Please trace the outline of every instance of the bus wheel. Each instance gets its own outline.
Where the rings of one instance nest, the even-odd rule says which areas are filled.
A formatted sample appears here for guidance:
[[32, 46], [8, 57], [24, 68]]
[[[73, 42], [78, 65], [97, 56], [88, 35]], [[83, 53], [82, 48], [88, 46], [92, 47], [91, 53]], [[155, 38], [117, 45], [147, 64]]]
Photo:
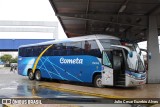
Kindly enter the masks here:
[[102, 80], [101, 75], [96, 75], [94, 79], [94, 86], [100, 88], [104, 87], [102, 84]]
[[28, 76], [29, 80], [34, 80], [34, 74], [31, 69], [28, 73]]
[[38, 82], [39, 81], [42, 79], [41, 76], [41, 72], [38, 70], [36, 70], [35, 74], [35, 78]]

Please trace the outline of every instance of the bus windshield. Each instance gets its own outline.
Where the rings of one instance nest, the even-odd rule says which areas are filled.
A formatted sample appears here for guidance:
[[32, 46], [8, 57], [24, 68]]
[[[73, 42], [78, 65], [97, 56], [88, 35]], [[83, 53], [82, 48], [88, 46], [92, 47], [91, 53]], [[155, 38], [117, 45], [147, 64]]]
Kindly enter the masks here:
[[111, 45], [121, 45], [120, 41], [119, 40], [107, 39], [101, 39], [99, 40], [102, 45], [104, 49], [110, 49], [111, 47]]
[[139, 57], [138, 60], [137, 65], [136, 72], [145, 72], [145, 68], [143, 64], [141, 59]]
[[137, 43], [132, 43], [122, 42], [121, 44], [124, 46], [128, 47], [131, 51], [137, 51], [135, 52], [140, 53], [140, 49]]
[[[137, 52], [136, 51], [132, 53], [134, 54], [134, 59], [131, 58], [132, 60], [129, 60], [130, 59], [130, 57], [127, 58], [127, 65], [131, 70], [136, 72], [139, 73], [139, 72], [145, 72], [145, 67], [143, 63], [142, 60], [139, 55], [136, 54]], [[128, 56], [128, 51], [127, 50], [124, 50], [125, 56]], [[134, 60], [134, 61], [133, 61]]]

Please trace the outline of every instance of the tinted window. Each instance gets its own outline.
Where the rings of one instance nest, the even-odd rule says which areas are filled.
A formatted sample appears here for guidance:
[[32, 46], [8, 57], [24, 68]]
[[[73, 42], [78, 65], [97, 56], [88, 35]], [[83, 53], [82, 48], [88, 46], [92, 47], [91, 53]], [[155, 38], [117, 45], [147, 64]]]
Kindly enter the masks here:
[[74, 42], [73, 44], [72, 42], [73, 48], [73, 55], [82, 55], [83, 51], [82, 53], [82, 43], [80, 42]]
[[52, 48], [51, 48], [53, 53], [51, 54], [54, 56], [59, 56], [66, 55], [65, 49], [66, 49], [65, 43], [62, 43], [58, 44], [54, 44]]
[[66, 43], [66, 55], [82, 55], [83, 53], [82, 46], [82, 42], [72, 42], [70, 43]]
[[74, 47], [73, 43], [66, 43], [66, 55], [73, 55], [74, 51], [73, 53], [73, 47]]
[[93, 56], [98, 57], [102, 58], [101, 57], [101, 53], [95, 40], [92, 40], [88, 41], [83, 41], [82, 43], [82, 47], [84, 51], [84, 54]]
[[26, 49], [25, 47], [25, 57], [33, 56], [33, 49], [31, 47], [27, 47]]
[[33, 47], [33, 56], [39, 56], [43, 50], [42, 46], [37, 46]]
[[[91, 40], [93, 41], [84, 41], [65, 43], [53, 44], [53, 46], [48, 49], [44, 54], [43, 56], [57, 56], [74, 55], [89, 55], [99, 57], [101, 57], [101, 53], [96, 42], [96, 41]], [[42, 51], [46, 49], [49, 45], [41, 45], [43, 46], [27, 47], [21, 49], [20, 47], [19, 51], [19, 55], [26, 57], [28, 57], [39, 56]]]
[[[52, 50], [51, 52], [52, 48], [51, 46], [43, 55], [44, 56], [48, 56], [52, 55]], [[43, 51], [50, 45], [43, 45], [45, 46], [41, 46], [41, 47]]]
[[[66, 48], [65, 43], [62, 43], [58, 44], [53, 44], [53, 46], [48, 49], [44, 54], [44, 56], [61, 56], [66, 55]], [[48, 47], [43, 47], [45, 48], [49, 47], [47, 46]]]
[[99, 40], [102, 45], [104, 49], [110, 49], [111, 47], [111, 45], [120, 45], [120, 41], [118, 40], [105, 39], [101, 40], [103, 39]]
[[24, 57], [25, 55], [25, 48], [19, 48], [19, 56], [20, 56]]
[[26, 57], [32, 57], [39, 56], [41, 53], [47, 46], [35, 46], [31, 47], [27, 47], [21, 48], [19, 50], [19, 56]]

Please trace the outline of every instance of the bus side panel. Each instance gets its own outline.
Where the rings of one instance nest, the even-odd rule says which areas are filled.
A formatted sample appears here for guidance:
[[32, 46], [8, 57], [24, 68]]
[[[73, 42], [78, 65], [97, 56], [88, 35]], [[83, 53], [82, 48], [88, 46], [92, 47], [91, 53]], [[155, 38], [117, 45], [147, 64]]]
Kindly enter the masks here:
[[41, 57], [41, 58], [37, 66], [37, 69], [40, 69], [42, 78], [46, 78], [55, 79], [64, 80], [60, 74], [59, 72], [60, 72], [58, 65], [57, 65], [52, 61], [56, 59], [51, 58], [53, 57], [51, 56], [50, 56], [46, 57], [48, 56], [45, 56]]
[[36, 57], [18, 57], [18, 74], [20, 75], [27, 76], [27, 72], [29, 68], [33, 68], [34, 63], [36, 59]]
[[18, 65], [18, 74], [20, 75], [27, 76], [27, 73], [28, 69], [33, 67], [35, 60], [35, 58], [27, 57], [26, 57], [21, 58], [23, 59], [19, 58]]
[[101, 70], [101, 64], [98, 59], [98, 58], [91, 56], [83, 55], [85, 56], [56, 56], [48, 57], [46, 56], [41, 58], [41, 59], [38, 64], [37, 68], [41, 70], [42, 77], [44, 78], [48, 78], [64, 80], [72, 81], [85, 82], [92, 82], [92, 76], [94, 72], [100, 72]]

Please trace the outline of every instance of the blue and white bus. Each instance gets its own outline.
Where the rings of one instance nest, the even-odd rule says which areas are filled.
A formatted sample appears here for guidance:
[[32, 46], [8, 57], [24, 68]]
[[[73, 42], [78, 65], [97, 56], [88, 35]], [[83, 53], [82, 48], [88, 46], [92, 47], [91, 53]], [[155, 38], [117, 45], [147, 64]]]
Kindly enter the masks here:
[[35, 80], [39, 81], [43, 78], [47, 78], [54, 79], [70, 81], [82, 82], [93, 83], [97, 87], [102, 87], [106, 85], [111, 86], [120, 86], [127, 87], [141, 85], [146, 83], [146, 73], [143, 59], [141, 59], [139, 54], [135, 51], [131, 51], [128, 47], [121, 45], [119, 38], [111, 36], [105, 35], [91, 35], [87, 36], [70, 38], [62, 40], [55, 40], [41, 43], [25, 45], [19, 47], [18, 68], [18, 72], [20, 75], [27, 76], [31, 80]]

